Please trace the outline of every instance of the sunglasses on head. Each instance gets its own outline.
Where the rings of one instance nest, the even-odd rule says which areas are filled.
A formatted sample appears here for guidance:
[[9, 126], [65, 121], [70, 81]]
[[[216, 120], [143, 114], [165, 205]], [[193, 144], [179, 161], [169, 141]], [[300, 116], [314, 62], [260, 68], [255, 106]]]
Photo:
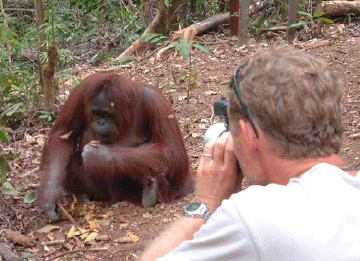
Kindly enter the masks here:
[[241, 93], [240, 95], [239, 87], [237, 81], [237, 75], [241, 68], [242, 68], [247, 65], [247, 62], [242, 62], [235, 70], [233, 76], [233, 82], [235, 87], [236, 93], [238, 97], [240, 104], [252, 127], [255, 133], [257, 138], [259, 138], [259, 135], [252, 118], [249, 113], [244, 103], [241, 98]]

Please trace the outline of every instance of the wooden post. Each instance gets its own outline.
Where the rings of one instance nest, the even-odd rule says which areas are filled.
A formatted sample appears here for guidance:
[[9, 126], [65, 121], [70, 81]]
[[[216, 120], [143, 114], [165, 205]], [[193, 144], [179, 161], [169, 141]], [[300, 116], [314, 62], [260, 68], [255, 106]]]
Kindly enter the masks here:
[[291, 25], [297, 22], [298, 1], [299, 0], [289, 0], [288, 16], [287, 33], [287, 41], [288, 41], [292, 42], [294, 39], [295, 38], [296, 28], [290, 28], [290, 24]]
[[236, 36], [234, 35], [238, 35], [239, 17], [237, 16], [231, 16], [235, 13], [239, 11], [239, 0], [231, 0], [229, 1], [230, 9], [230, 21], [231, 31], [231, 35]]
[[250, 0], [240, 0], [239, 17], [239, 21], [238, 40], [238, 45], [239, 47], [244, 45], [247, 44], [249, 38], [248, 33], [248, 26], [249, 14], [249, 10]]

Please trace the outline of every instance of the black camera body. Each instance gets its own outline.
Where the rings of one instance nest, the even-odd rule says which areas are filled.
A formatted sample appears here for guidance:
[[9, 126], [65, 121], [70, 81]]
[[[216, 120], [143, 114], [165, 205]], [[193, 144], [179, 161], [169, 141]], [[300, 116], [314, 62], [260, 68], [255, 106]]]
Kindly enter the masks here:
[[[204, 135], [204, 145], [208, 143], [209, 141], [213, 139], [221, 136], [224, 132], [229, 131], [229, 124], [228, 113], [227, 115], [228, 109], [227, 111], [229, 101], [227, 99], [223, 98], [223, 99], [215, 101], [214, 104], [214, 114], [225, 120], [222, 122], [216, 123], [210, 126], [206, 131]], [[238, 174], [242, 173], [240, 166], [238, 161], [237, 162]]]
[[211, 139], [216, 138], [220, 136], [225, 132], [229, 130], [229, 122], [227, 112], [228, 105], [229, 101], [227, 99], [223, 98], [223, 99], [215, 101], [214, 104], [214, 114], [225, 120], [222, 122], [216, 123], [210, 126], [206, 131], [204, 135], [204, 145], [208, 143]]

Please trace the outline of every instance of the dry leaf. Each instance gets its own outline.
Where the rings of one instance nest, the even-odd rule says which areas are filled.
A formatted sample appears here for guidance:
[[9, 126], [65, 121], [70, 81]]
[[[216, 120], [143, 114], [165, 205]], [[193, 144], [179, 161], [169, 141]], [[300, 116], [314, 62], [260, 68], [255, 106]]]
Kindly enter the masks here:
[[54, 241], [55, 239], [55, 237], [53, 233], [50, 233], [46, 236], [48, 237], [50, 241]]
[[67, 235], [68, 240], [69, 239], [71, 238], [76, 234], [74, 233], [78, 230], [77, 229], [75, 226], [72, 226]]
[[49, 224], [42, 228], [37, 230], [36, 232], [39, 233], [48, 233], [54, 230], [60, 229], [60, 227], [59, 226], [51, 225]]
[[125, 237], [114, 240], [115, 242], [124, 243], [134, 243], [140, 241], [139, 237], [135, 235], [131, 235], [126, 237]]
[[26, 133], [24, 134], [26, 142], [30, 144], [35, 144], [36, 143], [35, 138], [34, 138], [30, 135]]
[[107, 235], [102, 235], [97, 237], [96, 236], [96, 241], [109, 241], [110, 239], [111, 238]]
[[98, 237], [98, 233], [96, 232], [92, 232], [87, 238], [86, 236], [85, 242], [92, 241], [93, 241]]

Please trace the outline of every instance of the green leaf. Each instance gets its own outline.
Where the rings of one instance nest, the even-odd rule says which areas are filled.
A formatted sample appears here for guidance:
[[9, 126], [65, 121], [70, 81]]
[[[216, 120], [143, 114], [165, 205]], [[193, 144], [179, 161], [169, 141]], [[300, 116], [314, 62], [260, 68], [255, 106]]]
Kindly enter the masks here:
[[39, 118], [40, 120], [44, 120], [48, 118], [48, 115], [40, 115]]
[[210, 49], [209, 51], [206, 47], [205, 47], [199, 44], [195, 43], [194, 42], [193, 46], [198, 49], [210, 55], [211, 55]]
[[132, 61], [136, 59], [136, 57], [134, 56], [130, 56], [132, 57], [126, 57], [117, 62], [118, 63], [120, 64]]
[[8, 172], [8, 168], [6, 163], [5, 158], [1, 157], [0, 160], [0, 179], [1, 181], [5, 181], [6, 179], [6, 175]]
[[190, 73], [190, 76], [196, 79], [198, 75], [198, 73], [196, 72], [192, 73]]
[[24, 199], [24, 203], [30, 204], [31, 203], [35, 202], [35, 201], [37, 198], [37, 191], [31, 191]]
[[151, 40], [160, 34], [155, 33], [151, 33], [146, 35], [145, 35], [139, 38], [141, 40], [139, 41], [147, 42]]
[[47, 111], [38, 111], [43, 114], [50, 115], [51, 113]]
[[183, 71], [180, 73], [179, 80], [180, 81], [181, 81], [183, 77], [187, 77], [188, 73], [187, 71]]
[[322, 17], [321, 17], [316, 20], [320, 20], [326, 23], [332, 24], [335, 22], [333, 20]]
[[19, 91], [23, 93], [27, 93], [27, 92], [24, 88], [19, 85], [11, 84], [11, 88], [15, 90]]
[[3, 142], [7, 144], [9, 143], [8, 139], [4, 132], [0, 130], [0, 137]]
[[189, 83], [188, 89], [191, 89], [197, 86], [197, 83], [195, 82], [190, 84]]
[[17, 103], [13, 105], [7, 110], [6, 114], [7, 116], [11, 116], [16, 113], [24, 111], [21, 109], [22, 103], [20, 102], [18, 103]]
[[28, 259], [33, 257], [33, 254], [28, 252], [24, 252], [21, 256], [22, 259]]
[[165, 4], [168, 9], [170, 6], [170, 0], [165, 0]]
[[182, 57], [187, 58], [189, 56], [191, 47], [190, 43], [185, 43], [181, 49], [181, 52], [180, 53]]
[[308, 17], [310, 19], [312, 19], [312, 17], [310, 13], [301, 11], [298, 11], [299, 16], [300, 15], [304, 15]]
[[11, 183], [7, 182], [4, 182], [2, 185], [1, 190], [4, 194], [16, 196], [15, 195], [19, 194], [18, 193], [14, 187], [13, 187]]
[[156, 43], [161, 39], [157, 38], [155, 38], [151, 40], [150, 43]]
[[318, 18], [324, 15], [326, 13], [322, 12], [318, 12], [314, 14], [313, 17], [314, 18]]
[[183, 44], [182, 42], [173, 42], [172, 44], [175, 48], [176, 51], [178, 51], [182, 48]]
[[299, 21], [299, 23], [293, 24], [289, 26], [291, 28], [298, 27], [311, 23], [307, 21]]

